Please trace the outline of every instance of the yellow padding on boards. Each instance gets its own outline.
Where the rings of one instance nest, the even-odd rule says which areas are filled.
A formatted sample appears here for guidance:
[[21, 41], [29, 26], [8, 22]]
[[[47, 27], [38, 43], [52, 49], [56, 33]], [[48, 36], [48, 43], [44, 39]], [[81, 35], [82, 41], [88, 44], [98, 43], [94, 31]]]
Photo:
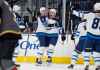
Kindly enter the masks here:
[[[82, 55], [80, 58], [79, 56], [78, 62], [77, 60], [76, 64], [84, 64], [84, 59]], [[94, 59], [91, 55], [89, 59], [89, 64], [92, 65], [96, 64], [95, 63]]]
[[82, 55], [79, 55], [78, 59], [76, 63], [77, 64], [84, 64], [84, 59]]
[[[71, 58], [69, 57], [52, 57], [52, 63], [59, 64], [70, 64], [71, 62]], [[17, 56], [16, 58], [16, 62], [20, 62], [18, 63], [23, 62], [35, 63], [36, 61], [36, 56]], [[82, 57], [80, 57], [76, 63], [79, 64], [84, 64], [84, 58]], [[43, 56], [42, 59], [43, 63], [44, 62], [47, 60], [47, 56]], [[91, 56], [90, 59], [90, 64], [94, 64], [94, 60]]]
[[[36, 61], [36, 57], [34, 56], [17, 56], [16, 58], [16, 62], [24, 62], [35, 63]], [[70, 64], [71, 62], [70, 58], [71, 59], [70, 57], [52, 57], [52, 62], [58, 64]], [[47, 56], [43, 56], [42, 59], [44, 63], [47, 59]]]
[[83, 58], [79, 58], [77, 62], [75, 63], [78, 64], [84, 64], [84, 59]]
[[26, 62], [26, 57], [24, 56], [17, 56], [16, 58], [16, 62]]
[[36, 59], [36, 57], [34, 56], [17, 56], [16, 58], [16, 62], [24, 62], [35, 63]]
[[91, 55], [90, 59], [89, 63], [91, 64], [89, 65], [94, 65], [95, 63], [94, 59]]
[[53, 57], [52, 60], [53, 63], [60, 64], [70, 64], [71, 62], [71, 58], [69, 57]]
[[36, 61], [36, 57], [34, 56], [27, 56], [26, 58], [26, 62], [33, 63], [37, 62]]

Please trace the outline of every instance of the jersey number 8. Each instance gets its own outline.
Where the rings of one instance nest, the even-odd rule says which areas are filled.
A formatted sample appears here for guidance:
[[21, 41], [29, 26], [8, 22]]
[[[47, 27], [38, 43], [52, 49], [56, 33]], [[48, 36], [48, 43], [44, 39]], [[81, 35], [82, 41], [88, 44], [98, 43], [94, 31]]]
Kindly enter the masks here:
[[95, 29], [99, 28], [100, 29], [99, 25], [100, 19], [98, 18], [94, 18], [92, 26], [93, 29]]

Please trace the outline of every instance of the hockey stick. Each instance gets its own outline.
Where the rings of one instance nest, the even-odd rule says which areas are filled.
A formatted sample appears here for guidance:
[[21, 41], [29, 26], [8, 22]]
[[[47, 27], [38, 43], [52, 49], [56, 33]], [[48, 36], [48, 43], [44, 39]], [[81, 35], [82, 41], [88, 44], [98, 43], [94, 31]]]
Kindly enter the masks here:
[[[28, 47], [29, 37], [30, 32], [28, 28], [29, 28], [28, 21], [26, 21], [26, 27], [28, 34], [26, 47], [25, 52], [25, 56], [27, 56], [27, 51]], [[32, 15], [32, 12], [28, 7], [27, 10], [29, 13], [30, 14]]]

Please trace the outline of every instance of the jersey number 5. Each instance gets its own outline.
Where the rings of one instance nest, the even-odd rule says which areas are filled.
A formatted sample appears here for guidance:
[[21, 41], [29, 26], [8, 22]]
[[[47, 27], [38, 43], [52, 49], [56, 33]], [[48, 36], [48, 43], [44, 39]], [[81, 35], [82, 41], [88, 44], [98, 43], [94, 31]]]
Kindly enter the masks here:
[[100, 19], [98, 18], [94, 18], [92, 26], [93, 29], [95, 29], [99, 28], [100, 29], [99, 25]]

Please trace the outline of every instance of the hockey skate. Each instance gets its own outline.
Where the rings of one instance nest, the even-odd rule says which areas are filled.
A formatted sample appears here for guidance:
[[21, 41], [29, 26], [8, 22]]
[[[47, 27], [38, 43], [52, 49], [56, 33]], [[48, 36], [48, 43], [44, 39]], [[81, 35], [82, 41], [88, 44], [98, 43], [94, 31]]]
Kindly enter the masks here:
[[47, 66], [51, 65], [52, 61], [52, 57], [48, 57], [47, 61], [45, 62], [47, 62]]
[[85, 69], [83, 70], [89, 70], [89, 65], [86, 65]]
[[72, 64], [68, 66], [68, 69], [73, 69], [74, 68], [74, 64]]
[[100, 66], [97, 66], [95, 70], [100, 70]]
[[42, 65], [42, 61], [41, 58], [37, 58], [36, 61], [36, 66], [41, 66]]

